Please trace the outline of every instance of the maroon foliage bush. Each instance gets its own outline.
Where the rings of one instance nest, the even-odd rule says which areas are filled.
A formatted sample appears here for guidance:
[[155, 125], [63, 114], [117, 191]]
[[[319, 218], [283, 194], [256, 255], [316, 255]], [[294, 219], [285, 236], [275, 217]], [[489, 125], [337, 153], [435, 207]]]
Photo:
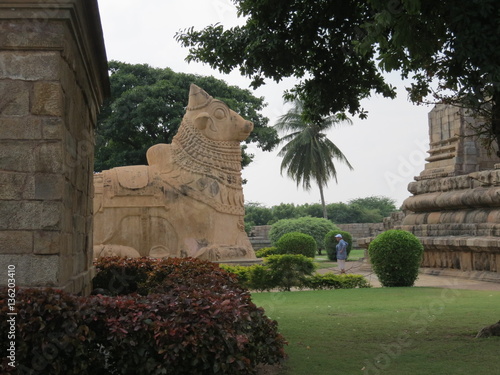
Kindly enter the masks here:
[[[1, 289], [0, 294], [1, 317], [8, 317], [0, 320], [0, 344], [2, 348], [9, 348], [14, 342], [16, 368], [9, 365], [10, 360], [3, 354], [0, 374], [62, 374], [79, 374], [92, 373], [100, 355], [97, 350], [92, 350], [95, 333], [85, 325], [80, 308], [81, 298], [52, 289], [18, 289], [16, 297], [16, 315], [6, 315], [13, 312], [7, 310], [7, 289]], [[15, 319], [15, 328], [11, 331], [8, 320]], [[6, 333], [13, 332], [14, 337]]]
[[[281, 361], [285, 356], [283, 348], [286, 343], [277, 330], [277, 324], [265, 316], [264, 311], [253, 303], [248, 292], [238, 286], [235, 276], [210, 263], [191, 259], [145, 260], [144, 265], [138, 260], [124, 260], [112, 259], [102, 261], [104, 272], [116, 278], [116, 274], [129, 276], [126, 288], [136, 289], [141, 285], [145, 292], [155, 291], [147, 295], [133, 294], [121, 296], [103, 296], [77, 297], [52, 289], [20, 289], [16, 297], [15, 353], [17, 369], [9, 367], [8, 358], [2, 357], [1, 373], [6, 375], [65, 374], [119, 375], [194, 374], [254, 374], [258, 364], [273, 364]], [[9, 348], [9, 319], [3, 319], [0, 323], [2, 347]], [[8, 315], [7, 289], [0, 289], [1, 316]], [[124, 264], [127, 272], [120, 270], [119, 264]]]
[[[137, 370], [137, 363], [143, 363], [146, 352], [148, 361], [144, 364], [145, 374], [158, 373], [174, 368], [176, 374], [253, 374], [258, 363], [275, 364], [285, 357], [283, 348], [285, 341], [277, 330], [277, 324], [265, 316], [264, 311], [253, 304], [249, 292], [240, 287], [235, 275], [225, 271], [216, 264], [191, 258], [167, 258], [160, 260], [145, 259], [146, 265], [141, 267], [139, 260], [133, 260], [126, 265], [127, 275], [140, 275], [140, 279], [133, 280], [138, 286], [137, 290], [144, 296], [112, 298], [95, 298], [89, 301], [93, 306], [90, 310], [98, 313], [87, 323], [97, 332], [104, 332], [98, 339], [99, 343], [110, 348], [108, 362], [118, 364], [125, 375]], [[119, 260], [102, 260], [108, 270], [112, 269], [114, 273], [123, 274], [119, 269]], [[108, 316], [107, 325], [103, 326], [98, 316]], [[144, 283], [144, 269], [146, 276]]]
[[145, 282], [141, 283], [139, 287], [140, 294], [159, 293], [164, 293], [180, 287], [209, 289], [213, 292], [218, 291], [225, 292], [228, 288], [243, 291], [235, 275], [220, 268], [218, 264], [193, 258], [167, 258], [156, 261], [152, 270], [148, 274]]
[[146, 257], [140, 258], [103, 257], [94, 262], [96, 269], [96, 275], [93, 280], [93, 288], [100, 290], [104, 293], [111, 295], [125, 295], [137, 292], [138, 285], [146, 281], [149, 272], [153, 270], [158, 260]]
[[129, 258], [109, 257], [99, 259], [94, 262], [97, 272], [93, 282], [93, 288], [110, 295], [125, 295], [137, 292], [144, 295], [155, 292], [165, 292], [172, 288], [180, 286], [193, 286], [205, 288], [237, 287], [237, 281], [234, 275], [224, 271], [217, 264], [192, 258], [166, 258], [162, 259], [142, 258]]
[[284, 358], [284, 340], [277, 330], [276, 323], [265, 317], [263, 310], [256, 307], [250, 300], [249, 295], [233, 291], [223, 293], [197, 288], [183, 287], [171, 289], [169, 293], [144, 296], [94, 297], [88, 300], [88, 309], [94, 313], [86, 317], [86, 321], [93, 331], [97, 332], [96, 341], [105, 346], [109, 356], [107, 360], [111, 368], [120, 368], [120, 374], [150, 374], [173, 373], [181, 375], [186, 374], [254, 374], [258, 363], [276, 363]]

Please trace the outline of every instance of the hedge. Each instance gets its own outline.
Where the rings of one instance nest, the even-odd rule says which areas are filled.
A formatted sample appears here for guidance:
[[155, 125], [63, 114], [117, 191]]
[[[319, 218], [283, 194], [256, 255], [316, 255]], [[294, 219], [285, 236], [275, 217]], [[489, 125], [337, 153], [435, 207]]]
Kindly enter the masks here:
[[292, 232], [284, 234], [275, 244], [279, 254], [288, 254], [303, 255], [310, 258], [314, 258], [317, 250], [317, 246], [316, 242], [312, 236], [299, 232]]
[[274, 246], [276, 243], [284, 234], [292, 232], [298, 232], [310, 235], [316, 240], [319, 254], [322, 249], [324, 249], [324, 236], [330, 231], [335, 230], [339, 230], [339, 228], [329, 220], [323, 218], [309, 217], [304, 217], [296, 219], [286, 219], [280, 220], [273, 224], [269, 232], [269, 238]]
[[[239, 283], [246, 288], [252, 290], [261, 291], [274, 289], [289, 290], [292, 286], [301, 289], [305, 288], [312, 289], [335, 289], [366, 288], [371, 287], [368, 281], [361, 275], [350, 274], [344, 275], [336, 275], [332, 273], [320, 274], [311, 272], [315, 269], [313, 260], [299, 255], [286, 255], [284, 259], [282, 255], [276, 255], [265, 259], [264, 265], [254, 265], [249, 267], [237, 266], [221, 265], [222, 268], [236, 275]], [[300, 269], [300, 273], [296, 272]]]
[[371, 286], [367, 280], [361, 275], [351, 274], [347, 274], [337, 275], [333, 273], [329, 272], [324, 274], [317, 274], [313, 275], [306, 280], [306, 287], [313, 289], [342, 289], [365, 288], [370, 288]]

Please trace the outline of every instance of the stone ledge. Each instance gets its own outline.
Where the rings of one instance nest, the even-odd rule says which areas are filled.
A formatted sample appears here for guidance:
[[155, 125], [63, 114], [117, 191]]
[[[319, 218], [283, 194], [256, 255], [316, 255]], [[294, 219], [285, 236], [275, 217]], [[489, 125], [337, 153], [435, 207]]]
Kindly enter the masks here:
[[500, 253], [500, 237], [485, 237], [463, 236], [445, 236], [441, 237], [418, 237], [426, 250], [464, 251], [486, 252], [491, 253]]
[[420, 269], [420, 273], [434, 276], [453, 277], [485, 282], [500, 283], [500, 273], [484, 271], [466, 271], [451, 269], [443, 269], [423, 267]]
[[[494, 253], [500, 253], [500, 237], [488, 237], [466, 236], [451, 236], [429, 237], [419, 237], [417, 236], [424, 246], [424, 248], [429, 249], [425, 246], [431, 246], [433, 250], [440, 250], [446, 247], [446, 250], [451, 251], [455, 246], [457, 251], [486, 251]], [[358, 238], [358, 245], [366, 250], [375, 237]]]

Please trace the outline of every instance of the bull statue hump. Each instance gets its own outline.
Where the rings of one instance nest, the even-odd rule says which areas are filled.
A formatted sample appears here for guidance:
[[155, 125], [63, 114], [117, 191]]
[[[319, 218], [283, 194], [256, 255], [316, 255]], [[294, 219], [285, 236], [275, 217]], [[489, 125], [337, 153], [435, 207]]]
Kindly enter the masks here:
[[214, 261], [231, 261], [255, 259], [255, 255], [244, 228], [244, 202], [241, 172], [241, 151], [240, 142], [246, 139], [253, 129], [253, 124], [240, 116], [221, 101], [213, 98], [198, 86], [191, 84], [188, 105], [179, 129], [171, 144], [158, 144], [151, 147], [146, 153], [148, 165], [119, 167], [94, 175], [94, 242], [95, 256], [99, 257], [105, 247], [108, 256], [115, 247], [117, 255], [122, 254], [125, 246], [128, 254], [135, 250], [138, 256], [167, 257], [194, 257]]

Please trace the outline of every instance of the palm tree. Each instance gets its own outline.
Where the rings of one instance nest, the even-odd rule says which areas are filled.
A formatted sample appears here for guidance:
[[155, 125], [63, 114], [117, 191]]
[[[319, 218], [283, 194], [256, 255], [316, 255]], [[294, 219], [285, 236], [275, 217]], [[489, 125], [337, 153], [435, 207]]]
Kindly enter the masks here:
[[[291, 109], [285, 114], [279, 118], [274, 127], [277, 131], [287, 133], [280, 139], [280, 143], [287, 142], [277, 155], [283, 157], [281, 165], [281, 174], [286, 169], [288, 176], [297, 182], [297, 187], [302, 183], [304, 190], [311, 190], [311, 180], [316, 182], [319, 187], [324, 218], [327, 218], [324, 190], [332, 176], [337, 183], [337, 172], [333, 159], [345, 163], [351, 171], [353, 168], [339, 148], [323, 133], [344, 120], [337, 116], [333, 116], [322, 118], [318, 121], [309, 121], [303, 111], [302, 101], [295, 100]], [[345, 120], [350, 123], [349, 119]]]

